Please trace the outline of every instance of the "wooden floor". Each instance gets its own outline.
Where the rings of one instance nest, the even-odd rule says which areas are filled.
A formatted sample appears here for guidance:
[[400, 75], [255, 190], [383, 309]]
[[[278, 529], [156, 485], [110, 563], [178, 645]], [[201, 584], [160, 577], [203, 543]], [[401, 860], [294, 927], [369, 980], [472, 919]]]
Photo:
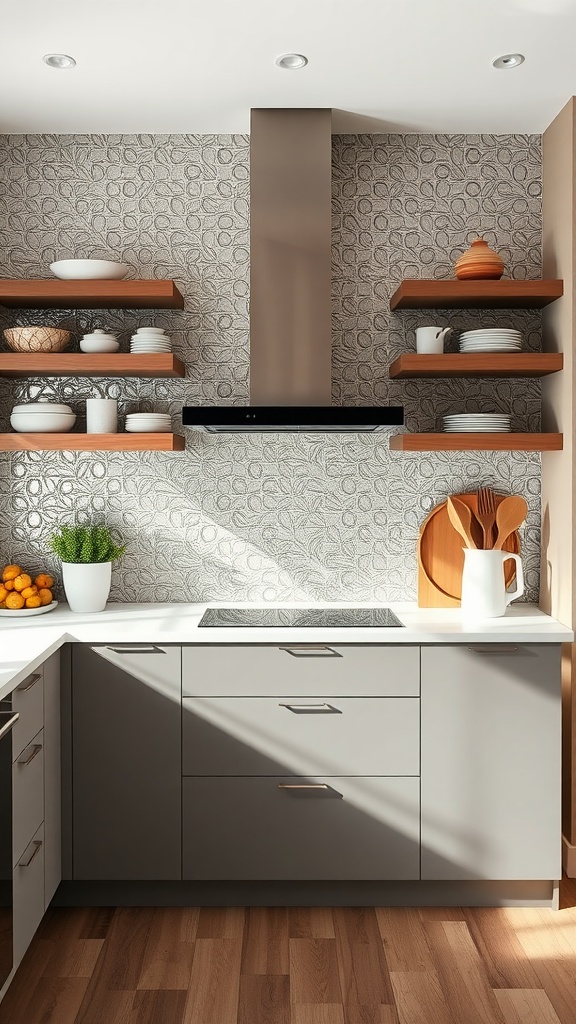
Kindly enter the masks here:
[[49, 912], [0, 1008], [1, 1024], [560, 1024], [576, 1024], [576, 882], [564, 881], [560, 911], [513, 909], [264, 908], [196, 909], [54, 909]]

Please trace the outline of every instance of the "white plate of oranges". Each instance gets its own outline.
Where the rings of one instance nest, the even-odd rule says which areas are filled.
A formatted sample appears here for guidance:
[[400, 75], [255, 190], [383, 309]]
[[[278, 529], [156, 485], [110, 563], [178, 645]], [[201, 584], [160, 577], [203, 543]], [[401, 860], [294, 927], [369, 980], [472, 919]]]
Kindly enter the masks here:
[[54, 578], [48, 573], [40, 573], [34, 578], [23, 570], [19, 565], [11, 564], [4, 567], [0, 584], [0, 615], [22, 616], [42, 614], [54, 610], [58, 603], [53, 597]]

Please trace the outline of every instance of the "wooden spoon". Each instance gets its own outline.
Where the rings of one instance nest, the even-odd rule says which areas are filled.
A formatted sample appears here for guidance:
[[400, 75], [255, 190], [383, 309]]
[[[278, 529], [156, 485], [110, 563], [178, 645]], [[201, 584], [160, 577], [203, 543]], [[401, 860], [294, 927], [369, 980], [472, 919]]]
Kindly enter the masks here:
[[472, 511], [465, 503], [454, 497], [447, 497], [447, 506], [448, 516], [452, 525], [462, 537], [465, 541], [468, 548], [478, 548], [474, 540], [472, 534]]
[[508, 537], [521, 526], [525, 519], [527, 514], [527, 504], [524, 498], [520, 496], [510, 496], [505, 498], [498, 506], [496, 510], [496, 516], [497, 538], [493, 548], [500, 551]]

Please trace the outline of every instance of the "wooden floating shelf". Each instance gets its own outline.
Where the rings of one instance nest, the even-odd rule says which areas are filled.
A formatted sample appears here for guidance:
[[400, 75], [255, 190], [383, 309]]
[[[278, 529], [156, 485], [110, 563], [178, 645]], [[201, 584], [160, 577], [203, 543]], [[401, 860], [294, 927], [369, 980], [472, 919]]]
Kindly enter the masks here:
[[503, 432], [485, 433], [440, 433], [406, 433], [394, 435], [390, 438], [390, 449], [400, 451], [464, 451], [468, 450], [531, 451], [557, 451], [563, 449], [563, 435], [559, 433], [507, 433]]
[[404, 280], [390, 298], [390, 310], [440, 308], [541, 308], [563, 296], [563, 282], [559, 280], [518, 281], [503, 279], [498, 281], [492, 280], [449, 280]]
[[18, 308], [111, 309], [184, 309], [184, 298], [172, 280], [86, 280], [34, 279], [30, 280], [10, 279], [0, 279], [0, 305]]
[[185, 447], [185, 437], [170, 433], [125, 433], [113, 434], [37, 433], [12, 433], [0, 434], [0, 451], [183, 451]]
[[404, 353], [393, 362], [389, 369], [389, 378], [396, 379], [475, 377], [540, 377], [563, 370], [563, 353], [519, 353], [448, 353], [437, 355], [428, 355], [409, 353]]
[[0, 353], [0, 376], [18, 378], [37, 375], [50, 377], [81, 376], [159, 378], [185, 377], [185, 365], [171, 353], [163, 353], [143, 355], [138, 354], [102, 353], [95, 354], [81, 353], [12, 353]]

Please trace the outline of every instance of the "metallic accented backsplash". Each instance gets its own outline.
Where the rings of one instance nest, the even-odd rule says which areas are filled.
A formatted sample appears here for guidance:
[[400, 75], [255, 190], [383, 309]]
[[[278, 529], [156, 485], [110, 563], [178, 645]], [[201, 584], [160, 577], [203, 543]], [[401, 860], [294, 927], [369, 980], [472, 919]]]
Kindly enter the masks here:
[[[484, 484], [526, 495], [530, 511], [523, 538], [529, 600], [538, 596], [540, 456], [517, 453], [389, 453], [387, 436], [269, 435], [214, 437], [190, 433], [185, 454], [21, 453], [0, 458], [0, 557], [45, 565], [48, 535], [58, 522], [78, 517], [104, 517], [124, 534], [130, 548], [113, 573], [112, 600], [395, 600], [415, 597], [417, 528], [432, 504], [452, 492]], [[171, 333], [176, 353], [187, 363], [187, 379], [155, 381], [91, 379], [0, 381], [0, 408], [5, 430], [11, 403], [42, 392], [70, 403], [82, 415], [84, 398], [99, 394], [120, 398], [120, 413], [149, 408], [172, 411], [176, 430], [182, 404], [248, 402], [248, 139], [241, 136], [8, 136], [0, 139], [0, 243], [4, 252], [1, 276], [48, 277], [47, 264], [61, 256], [115, 257], [130, 264], [136, 276], [174, 278], [187, 299], [185, 312], [83, 311], [77, 313], [5, 311], [5, 322], [72, 322], [78, 330], [98, 326], [124, 332], [124, 348], [131, 328], [156, 323]], [[541, 160], [539, 136], [375, 136], [333, 137], [333, 400], [338, 404], [404, 404], [408, 429], [433, 429], [445, 411], [511, 409], [515, 427], [539, 429], [540, 385], [530, 381], [388, 381], [387, 363], [413, 344], [413, 328], [428, 323], [466, 327], [503, 323], [522, 328], [530, 348], [539, 348], [540, 315], [527, 311], [448, 311], [389, 313], [388, 296], [404, 276], [451, 277], [453, 261], [478, 231], [502, 254], [513, 277], [537, 278], [541, 273]]]

